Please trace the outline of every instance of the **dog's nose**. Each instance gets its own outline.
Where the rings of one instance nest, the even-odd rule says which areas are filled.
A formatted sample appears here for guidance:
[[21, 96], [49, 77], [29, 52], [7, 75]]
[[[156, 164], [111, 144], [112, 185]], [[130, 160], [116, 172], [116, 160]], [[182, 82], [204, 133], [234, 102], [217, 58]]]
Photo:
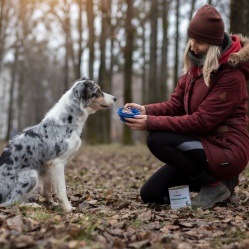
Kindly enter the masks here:
[[115, 96], [113, 99], [115, 103], [117, 99], [117, 98]]

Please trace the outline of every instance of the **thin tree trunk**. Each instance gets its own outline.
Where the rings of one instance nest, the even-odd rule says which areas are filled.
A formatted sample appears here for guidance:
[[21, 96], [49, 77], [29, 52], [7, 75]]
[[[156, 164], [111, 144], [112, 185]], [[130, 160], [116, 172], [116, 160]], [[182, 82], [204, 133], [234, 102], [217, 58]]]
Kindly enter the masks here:
[[4, 37], [3, 26], [3, 22], [7, 20], [4, 20], [4, 13], [3, 13], [5, 5], [5, 0], [1, 0], [0, 18], [0, 72], [1, 74], [2, 60], [2, 59], [4, 51]]
[[[99, 79], [99, 83], [104, 91], [106, 92], [110, 92], [111, 86], [110, 82], [109, 81], [108, 72], [106, 62], [106, 42], [107, 40], [110, 36], [110, 5], [111, 1], [109, 0], [102, 0], [101, 2], [102, 18], [102, 28], [100, 40], [100, 48], [101, 54], [100, 58]], [[100, 112], [99, 115], [100, 115], [99, 130], [101, 130], [104, 132], [99, 133], [99, 137], [98, 142], [103, 143], [110, 143], [111, 141], [111, 122], [110, 124], [111, 115], [110, 111], [106, 111], [104, 112]]]
[[95, 54], [94, 45], [95, 39], [94, 22], [94, 18], [95, 20], [93, 9], [93, 0], [87, 0], [87, 12], [88, 30], [88, 35], [89, 37], [88, 42], [89, 56], [88, 69], [89, 73], [89, 77], [93, 79], [94, 77], [94, 62]]
[[[189, 22], [190, 22], [193, 16], [193, 15], [195, 8], [196, 0], [192, 0], [191, 2], [191, 6], [188, 18]], [[187, 36], [186, 38], [186, 42], [185, 43], [187, 44], [189, 38]]]
[[[132, 100], [132, 67], [133, 63], [132, 59], [133, 49], [133, 44], [134, 32], [132, 24], [133, 14], [133, 0], [126, 0], [127, 5], [126, 18], [126, 22], [125, 20], [126, 26], [126, 45], [124, 51], [125, 64], [124, 69], [124, 101], [125, 103], [133, 101]], [[122, 140], [123, 144], [131, 144], [133, 143], [131, 129], [127, 126], [123, 125], [123, 133]]]
[[23, 125], [23, 118], [22, 113], [24, 102], [24, 100], [23, 91], [24, 93], [23, 86], [24, 88], [23, 83], [25, 79], [25, 67], [24, 63], [20, 63], [19, 65], [18, 72], [19, 77], [18, 82], [18, 89], [17, 94], [18, 92], [17, 99], [18, 106], [17, 119], [17, 130], [20, 131], [22, 129]]
[[[244, 36], [249, 36], [249, 24], [248, 26], [249, 20], [249, 2], [246, 0], [240, 0], [242, 1], [235, 0], [231, 0], [230, 3], [230, 33], [241, 34], [246, 35]], [[249, 81], [247, 81], [247, 88], [249, 92]], [[249, 114], [249, 108], [248, 110], [248, 116]], [[249, 125], [248, 128], [249, 130]]]
[[240, 0], [242, 1], [235, 0], [231, 0], [230, 3], [230, 32], [233, 33], [240, 33], [244, 35], [249, 35], [249, 29], [248, 25], [249, 17], [248, 18], [249, 12], [249, 4], [247, 0]]
[[19, 54], [17, 43], [19, 41], [16, 41], [14, 48], [14, 60], [11, 71], [11, 79], [9, 93], [9, 99], [8, 112], [8, 116], [7, 129], [5, 141], [10, 139], [11, 132], [13, 128], [12, 124], [13, 122], [13, 112], [14, 94], [14, 87], [16, 79], [17, 68], [18, 58], [18, 52]]
[[[83, 6], [83, 2], [82, 0], [78, 0], [78, 16], [79, 16], [77, 25], [78, 29], [78, 35], [79, 33], [78, 42], [78, 48], [77, 55], [75, 59], [73, 57], [75, 72], [75, 78], [78, 79], [81, 77], [81, 61], [83, 50], [83, 43], [82, 45], [83, 40], [82, 36], [83, 30], [82, 20]], [[71, 45], [72, 55], [74, 55], [73, 47], [73, 45], [71, 40]]]
[[66, 92], [68, 90], [69, 86], [68, 84], [69, 80], [69, 56], [68, 41], [68, 34], [65, 34], [66, 37], [65, 38], [66, 43], [65, 46], [65, 50], [64, 65], [64, 92]]
[[69, 74], [70, 68], [69, 68], [70, 50], [71, 50], [70, 45], [70, 35], [71, 37], [70, 30], [70, 25], [69, 8], [70, 8], [68, 3], [66, 3], [65, 10], [65, 16], [64, 23], [65, 41], [65, 49], [64, 66], [64, 92], [66, 92], [69, 88]]
[[[87, 16], [88, 28], [88, 47], [89, 51], [88, 72], [88, 77], [94, 79], [94, 65], [95, 53], [94, 44], [95, 40], [94, 21], [95, 18], [93, 10], [93, 0], [87, 0], [86, 3]], [[95, 114], [90, 116], [88, 119], [86, 126], [86, 135], [85, 135], [87, 143], [91, 144], [95, 144], [98, 143], [98, 134], [95, 130], [99, 130], [98, 125], [100, 118], [100, 113], [98, 112]]]
[[179, 0], [176, 0], [176, 20], [175, 27], [176, 31], [175, 44], [175, 54], [174, 58], [175, 62], [174, 67], [174, 82], [175, 86], [177, 84], [179, 75], [178, 74], [179, 57], [179, 16], [180, 18], [179, 12], [179, 8], [180, 8], [179, 4]]
[[158, 13], [158, 0], [152, 0], [151, 3], [151, 11], [150, 15], [151, 21], [151, 26], [150, 47], [150, 60], [149, 81], [149, 102], [152, 103], [158, 102], [159, 90], [157, 76], [157, 65], [158, 67], [157, 60], [157, 45], [158, 33], [157, 29]]
[[142, 104], [149, 103], [149, 83], [147, 79], [147, 73], [146, 66], [148, 63], [147, 59], [146, 58], [146, 44], [147, 40], [146, 38], [146, 34], [145, 29], [146, 31], [145, 22], [146, 24], [145, 19], [142, 24], [142, 55], [143, 59], [142, 72]]
[[[102, 29], [100, 37], [100, 62], [98, 78], [98, 83], [101, 87], [104, 92], [110, 92], [111, 88], [110, 77], [108, 76], [108, 72], [106, 64], [106, 42], [109, 37], [110, 33], [110, 12], [111, 0], [104, 0], [99, 3], [102, 15]], [[111, 143], [111, 114], [109, 110], [101, 112], [98, 112], [92, 116], [89, 117], [87, 128], [87, 142], [92, 144], [99, 143]], [[88, 17], [89, 39], [89, 75], [93, 77], [94, 44], [94, 28], [93, 23], [94, 19], [92, 1], [88, 1], [87, 4]], [[96, 132], [96, 130], [100, 131], [102, 132]]]
[[163, 36], [161, 52], [161, 65], [160, 83], [160, 97], [158, 101], [162, 101], [166, 100], [167, 94], [167, 90], [166, 83], [168, 79], [168, 65], [167, 61], [168, 53], [167, 54], [168, 48], [168, 20], [169, 2], [171, 1], [167, 0], [163, 0], [162, 5], [162, 20]]

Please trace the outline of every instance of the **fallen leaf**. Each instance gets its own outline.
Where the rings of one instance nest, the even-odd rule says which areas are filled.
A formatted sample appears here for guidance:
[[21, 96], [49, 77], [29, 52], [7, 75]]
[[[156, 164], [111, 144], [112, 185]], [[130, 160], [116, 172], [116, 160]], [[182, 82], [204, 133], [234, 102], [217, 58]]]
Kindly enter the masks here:
[[150, 246], [150, 244], [149, 239], [148, 241], [147, 239], [142, 241], [131, 243], [129, 244], [129, 248], [133, 248], [137, 249], [141, 248], [145, 246]]
[[11, 230], [16, 230], [14, 231], [22, 232], [23, 228], [23, 219], [21, 214], [17, 215], [13, 217], [9, 218], [6, 219], [6, 223], [7, 227]]

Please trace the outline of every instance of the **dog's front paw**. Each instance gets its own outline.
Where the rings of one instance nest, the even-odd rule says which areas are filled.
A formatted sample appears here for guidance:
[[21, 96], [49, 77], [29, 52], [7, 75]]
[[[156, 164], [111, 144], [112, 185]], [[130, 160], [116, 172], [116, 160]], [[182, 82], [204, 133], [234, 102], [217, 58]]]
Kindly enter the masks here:
[[62, 209], [66, 212], [70, 212], [76, 209], [71, 205], [71, 203], [69, 201], [67, 202], [62, 202], [61, 205]]
[[69, 206], [63, 207], [63, 209], [65, 212], [69, 212], [68, 213], [73, 211], [77, 209], [76, 208], [71, 206], [70, 204]]

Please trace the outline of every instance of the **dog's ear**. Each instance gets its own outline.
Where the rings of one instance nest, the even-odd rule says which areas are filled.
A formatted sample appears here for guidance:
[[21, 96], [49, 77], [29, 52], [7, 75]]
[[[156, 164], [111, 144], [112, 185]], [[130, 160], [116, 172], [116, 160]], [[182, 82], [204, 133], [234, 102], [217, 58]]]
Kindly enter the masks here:
[[84, 75], [80, 80], [88, 80], [88, 77], [87, 79]]
[[92, 79], [90, 78], [86, 78], [88, 77], [84, 76], [79, 80], [81, 81], [85, 80], [89, 80], [92, 81]]
[[91, 82], [87, 81], [84, 83], [84, 86], [81, 93], [81, 98], [85, 100], [87, 100], [91, 98], [92, 97], [93, 89], [93, 84]]

